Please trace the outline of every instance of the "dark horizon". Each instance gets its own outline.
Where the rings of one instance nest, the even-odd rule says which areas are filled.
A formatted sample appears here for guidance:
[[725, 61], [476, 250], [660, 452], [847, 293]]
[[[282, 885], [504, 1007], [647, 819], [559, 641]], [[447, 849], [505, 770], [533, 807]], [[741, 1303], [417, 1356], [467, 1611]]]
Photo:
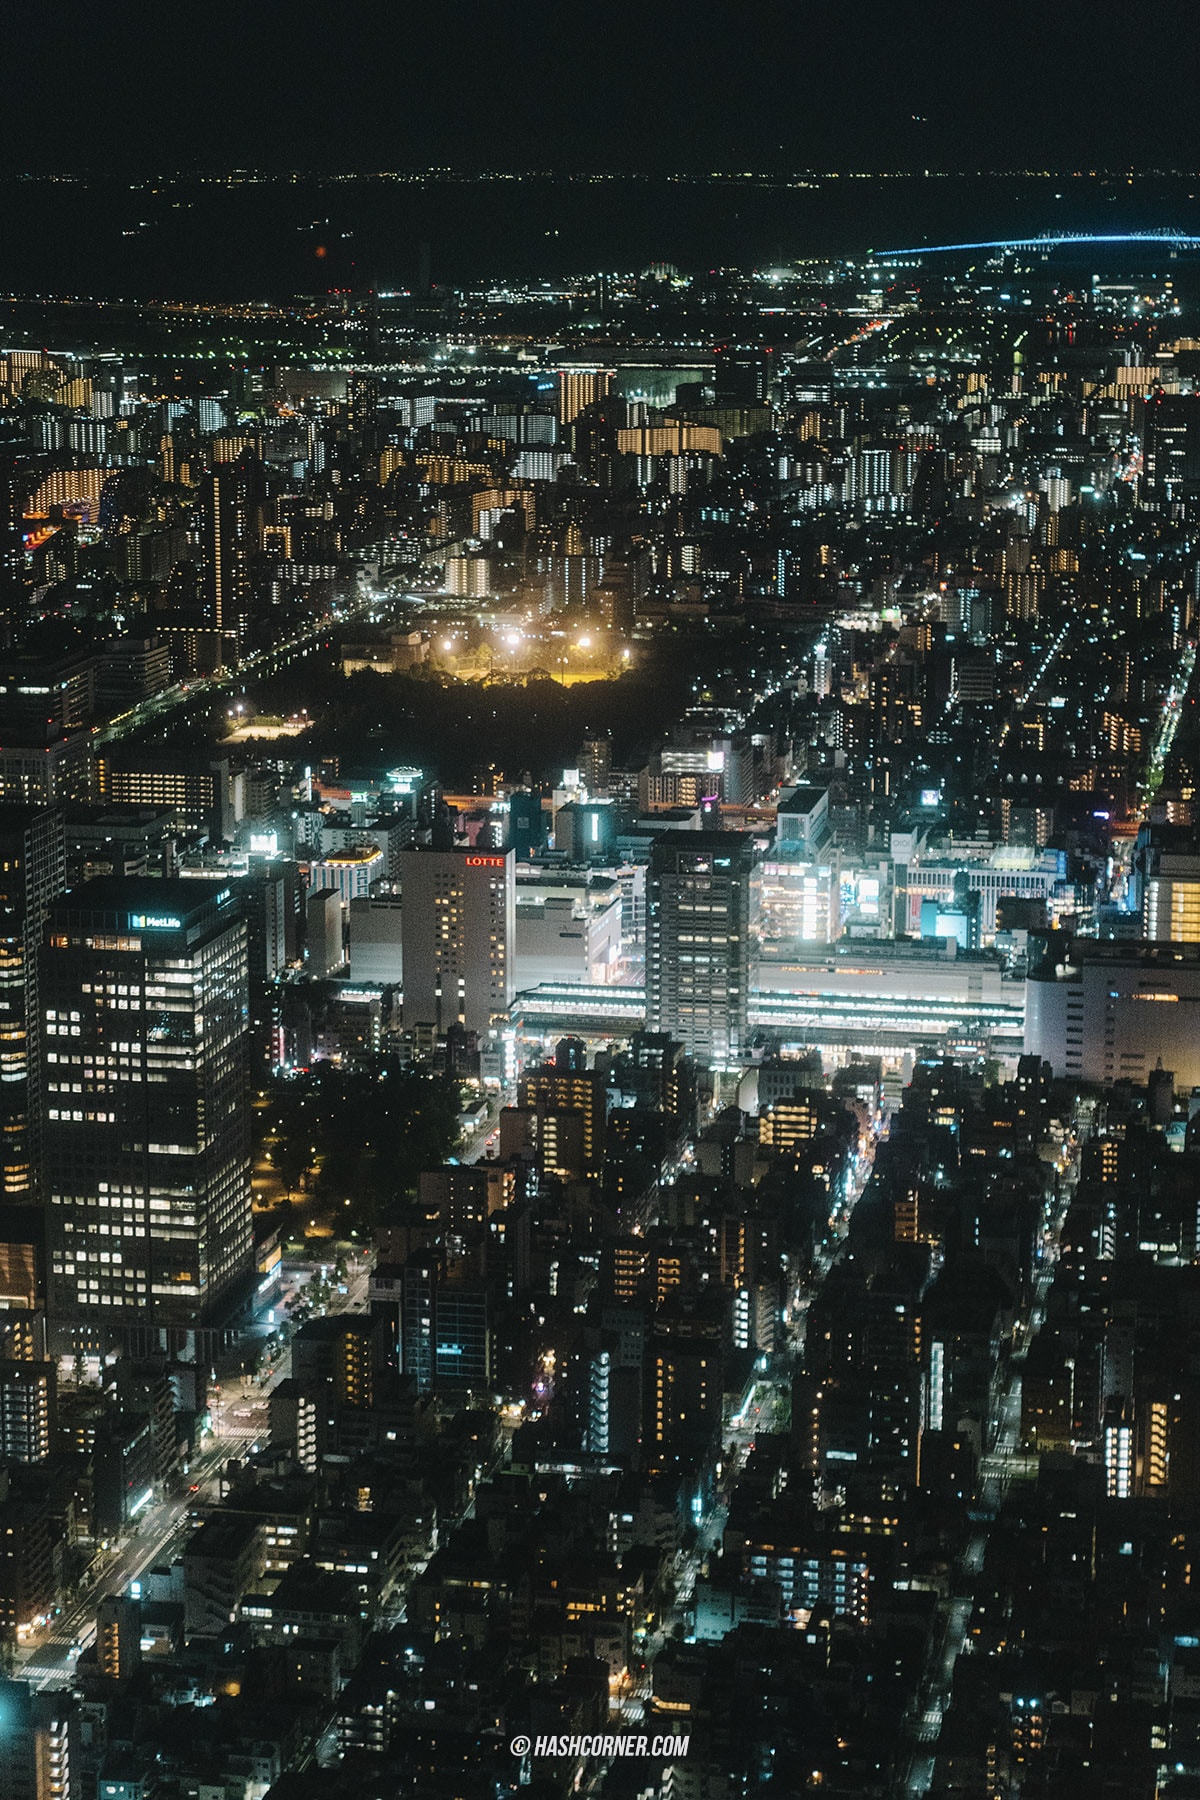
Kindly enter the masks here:
[[1174, 174], [814, 175], [793, 178], [689, 176], [466, 173], [440, 170], [398, 176], [238, 173], [127, 178], [72, 176], [0, 180], [0, 201], [7, 228], [0, 268], [0, 292], [15, 297], [86, 295], [103, 299], [265, 299], [330, 291], [404, 290], [426, 272], [437, 287], [467, 287], [495, 280], [558, 280], [589, 270], [636, 271], [662, 261], [692, 273], [715, 267], [772, 268], [812, 257], [856, 257], [891, 246], [1037, 237], [1047, 232], [1112, 232], [1164, 229], [1200, 236], [1200, 177]]
[[26, 9], [21, 40], [28, 48], [0, 121], [0, 175], [79, 168], [134, 174], [193, 164], [311, 169], [353, 166], [379, 169], [447, 165], [565, 169], [776, 168], [981, 168], [1174, 166], [1188, 158], [1200, 25], [1192, 11], [1174, 3], [1155, 10], [1155, 44], [1142, 53], [1132, 38], [1128, 8], [1072, 1], [1051, 10], [1020, 0], [999, 16], [935, 1], [857, 13], [851, 35], [838, 15], [812, 4], [735, 6], [721, 1], [566, 10], [534, 0], [515, 14], [490, 13], [456, 0], [429, 16], [353, 0], [336, 12], [269, 1], [250, 11], [219, 0], [194, 13], [129, 4], [64, 43], [64, 11], [35, 0]]
[[1130, 183], [1148, 179], [1200, 179], [1200, 163], [1148, 161], [1142, 163], [1065, 160], [1061, 162], [957, 163], [914, 162], [889, 166], [860, 163], [763, 163], [716, 168], [707, 166], [620, 166], [615, 163], [525, 163], [463, 158], [456, 162], [359, 163], [314, 161], [286, 163], [195, 160], [137, 170], [115, 167], [111, 161], [0, 171], [0, 183], [48, 183], [78, 181], [142, 186], [151, 181], [231, 181], [235, 176], [268, 184], [296, 179], [327, 181], [448, 180], [486, 181], [535, 177], [564, 182], [599, 180], [786, 183], [799, 180], [946, 180], [1063, 179]]

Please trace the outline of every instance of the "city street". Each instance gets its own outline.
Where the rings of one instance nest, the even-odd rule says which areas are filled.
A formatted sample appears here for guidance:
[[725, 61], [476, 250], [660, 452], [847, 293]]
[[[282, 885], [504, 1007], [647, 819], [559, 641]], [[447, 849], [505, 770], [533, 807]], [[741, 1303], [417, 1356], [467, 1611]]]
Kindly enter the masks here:
[[178, 1493], [149, 1504], [138, 1518], [135, 1532], [94, 1577], [76, 1600], [35, 1643], [17, 1653], [17, 1674], [39, 1690], [67, 1684], [79, 1650], [89, 1647], [95, 1639], [95, 1604], [106, 1595], [123, 1595], [146, 1569], [171, 1561], [180, 1552], [194, 1526], [188, 1515], [200, 1505], [215, 1501], [219, 1473], [233, 1451], [229, 1437], [223, 1435], [211, 1441], [192, 1466], [189, 1479], [198, 1484], [199, 1493]]
[[968, 1644], [967, 1634], [974, 1608], [973, 1580], [983, 1568], [991, 1522], [1001, 1509], [1020, 1442], [1022, 1365], [1045, 1315], [1046, 1300], [1054, 1278], [1058, 1241], [1078, 1172], [1078, 1143], [1074, 1143], [1063, 1184], [1064, 1193], [1049, 1233], [1047, 1255], [1035, 1279], [1025, 1319], [1020, 1324], [1004, 1390], [992, 1422], [994, 1433], [991, 1451], [981, 1459], [977, 1510], [980, 1522], [972, 1532], [959, 1558], [959, 1584], [957, 1590], [939, 1602], [933, 1644], [916, 1704], [908, 1721], [912, 1751], [898, 1791], [912, 1800], [920, 1800], [931, 1791], [943, 1719], [951, 1701], [956, 1661]]

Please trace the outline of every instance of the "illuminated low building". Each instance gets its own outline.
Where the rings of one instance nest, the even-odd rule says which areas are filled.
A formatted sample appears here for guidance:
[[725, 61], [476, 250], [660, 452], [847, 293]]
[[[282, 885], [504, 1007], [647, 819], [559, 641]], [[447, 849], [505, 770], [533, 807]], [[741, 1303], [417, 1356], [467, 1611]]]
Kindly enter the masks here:
[[1173, 1072], [1176, 1089], [1200, 1085], [1200, 946], [1172, 943], [1154, 944], [1107, 940], [1074, 939], [1063, 932], [1031, 939], [1031, 971], [1027, 984], [1026, 1049], [1052, 1066], [1055, 1075], [1107, 1084], [1125, 1079], [1142, 1086], [1158, 1066]]

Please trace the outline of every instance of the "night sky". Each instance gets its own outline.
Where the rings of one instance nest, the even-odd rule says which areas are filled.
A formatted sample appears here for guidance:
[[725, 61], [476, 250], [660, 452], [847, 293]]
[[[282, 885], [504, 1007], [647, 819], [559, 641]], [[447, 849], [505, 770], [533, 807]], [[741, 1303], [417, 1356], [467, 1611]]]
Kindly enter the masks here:
[[1072, 0], [855, 5], [835, 0], [611, 0], [611, 4], [437, 0], [437, 4], [224, 0], [215, 4], [18, 0], [6, 13], [0, 174], [84, 169], [135, 173], [240, 165], [268, 168], [508, 167], [642, 169], [981, 168], [1092, 163], [1197, 166], [1200, 16], [1185, 0], [1142, 7]]

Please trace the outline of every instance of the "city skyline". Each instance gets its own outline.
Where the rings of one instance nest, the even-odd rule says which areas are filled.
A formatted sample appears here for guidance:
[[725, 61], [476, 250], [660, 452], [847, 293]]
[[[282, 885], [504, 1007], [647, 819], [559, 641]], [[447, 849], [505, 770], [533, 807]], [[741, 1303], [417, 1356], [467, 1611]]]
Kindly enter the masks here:
[[1182, 169], [1194, 23], [1173, 13], [1148, 57], [1114, 8], [986, 16], [936, 5], [861, 17], [709, 3], [691, 11], [396, 15], [373, 9], [105, 18], [79, 58], [34, 58], [0, 168], [8, 250], [0, 301], [0, 1724], [3, 1800], [78, 1800], [523, 1800], [786, 1800], [815, 1791], [843, 1800], [1193, 1800], [1200, 1782], [1194, 1564], [1200, 1509], [1200, 179]]

